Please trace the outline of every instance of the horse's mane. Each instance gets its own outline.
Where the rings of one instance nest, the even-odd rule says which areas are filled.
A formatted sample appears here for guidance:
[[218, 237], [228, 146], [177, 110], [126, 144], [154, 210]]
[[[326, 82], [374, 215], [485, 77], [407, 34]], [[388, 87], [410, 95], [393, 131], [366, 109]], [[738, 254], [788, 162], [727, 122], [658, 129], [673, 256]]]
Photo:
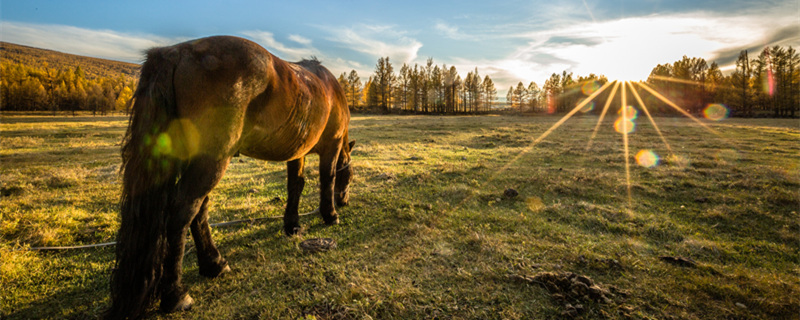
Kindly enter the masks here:
[[316, 74], [319, 74], [318, 70], [322, 69], [326, 69], [322, 66], [321, 60], [320, 62], [316, 56], [311, 56], [310, 59], [304, 59], [296, 63], [296, 64], [301, 66], [306, 69]]

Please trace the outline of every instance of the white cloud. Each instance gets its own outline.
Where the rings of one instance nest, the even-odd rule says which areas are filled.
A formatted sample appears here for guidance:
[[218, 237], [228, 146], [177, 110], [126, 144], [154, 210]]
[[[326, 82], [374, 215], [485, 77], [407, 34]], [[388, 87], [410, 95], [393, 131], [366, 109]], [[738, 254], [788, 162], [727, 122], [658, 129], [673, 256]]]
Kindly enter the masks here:
[[274, 34], [270, 32], [254, 30], [256, 31], [250, 31], [240, 32], [245, 36], [260, 44], [283, 60], [290, 61], [298, 61], [314, 57], [318, 58], [323, 64], [327, 68], [336, 76], [343, 72], [348, 72], [354, 69], [360, 73], [368, 70], [365, 66], [357, 62], [327, 55], [320, 50], [312, 46], [310, 39], [297, 35], [288, 35], [289, 40], [305, 45], [302, 47], [291, 47], [276, 40]]
[[394, 64], [410, 63], [417, 58], [418, 52], [423, 44], [415, 39], [408, 37], [405, 32], [396, 30], [393, 26], [373, 25], [360, 25], [355, 27], [335, 28], [326, 28], [333, 34], [328, 40], [342, 44], [346, 48], [375, 57], [389, 57]]
[[443, 22], [437, 22], [434, 27], [439, 33], [448, 38], [456, 40], [470, 40], [475, 38], [460, 32], [458, 27], [447, 24]]
[[307, 45], [311, 45], [312, 41], [313, 40], [297, 35], [289, 35], [289, 40], [293, 41], [300, 44]]
[[74, 54], [136, 63], [140, 63], [144, 57], [143, 52], [152, 47], [167, 45], [185, 40], [176, 38], [172, 39], [148, 34], [135, 34], [106, 30], [95, 30], [63, 25], [33, 24], [4, 21], [0, 23], [0, 37], [3, 41], [40, 48], [44, 48]]
[[[277, 55], [282, 59], [290, 61], [297, 61], [309, 58], [312, 56], [320, 56], [320, 51], [310, 45], [306, 45], [302, 47], [290, 47], [276, 40], [273, 33], [265, 31], [255, 30], [240, 32], [242, 34], [263, 46]], [[297, 39], [298, 35], [293, 37]]]

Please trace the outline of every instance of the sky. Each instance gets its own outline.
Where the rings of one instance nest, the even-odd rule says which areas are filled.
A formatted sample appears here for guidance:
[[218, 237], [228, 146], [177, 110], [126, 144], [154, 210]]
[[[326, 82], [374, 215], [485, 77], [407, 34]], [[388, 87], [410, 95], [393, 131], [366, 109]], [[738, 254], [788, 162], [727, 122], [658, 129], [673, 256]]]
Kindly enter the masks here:
[[336, 75], [356, 69], [363, 82], [374, 72], [378, 58], [387, 56], [397, 72], [403, 63], [424, 65], [429, 57], [438, 65], [455, 66], [462, 76], [476, 68], [481, 76], [490, 75], [501, 95], [517, 82], [542, 84], [552, 73], [571, 72], [575, 75], [602, 74], [613, 80], [645, 80], [654, 66], [680, 60], [684, 55], [718, 62], [724, 71], [731, 69], [740, 51], [747, 48], [753, 57], [766, 46], [780, 45], [800, 48], [800, 0], [710, 0], [666, 0], [468, 1], [417, 1], [311, 1], [307, 0], [275, 1], [213, 0], [181, 1], [148, 0], [128, 1], [89, 0], [84, 1], [0, 0], [0, 40], [13, 43], [77, 54], [136, 63], [142, 63], [144, 50], [212, 35], [234, 35], [255, 41], [277, 56], [291, 62], [315, 56]]

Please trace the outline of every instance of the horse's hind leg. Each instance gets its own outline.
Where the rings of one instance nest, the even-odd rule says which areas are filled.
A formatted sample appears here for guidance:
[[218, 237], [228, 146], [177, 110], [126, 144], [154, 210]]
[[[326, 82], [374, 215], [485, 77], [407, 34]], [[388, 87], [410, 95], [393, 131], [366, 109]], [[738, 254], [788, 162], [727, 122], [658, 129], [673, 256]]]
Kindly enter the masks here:
[[228, 165], [227, 159], [217, 160], [206, 158], [195, 158], [180, 178], [173, 203], [173, 210], [167, 222], [167, 254], [163, 262], [163, 275], [160, 286], [161, 290], [161, 302], [160, 307], [163, 312], [171, 312], [189, 309], [194, 302], [181, 282], [181, 275], [186, 233], [195, 217], [199, 213], [208, 194], [219, 181]]
[[208, 207], [209, 197], [206, 196], [202, 204], [198, 213], [192, 221], [190, 226], [192, 235], [197, 251], [199, 269], [199, 273], [203, 276], [210, 278], [214, 278], [227, 271], [230, 271], [227, 261], [221, 256], [211, 236], [210, 227], [208, 221]]
[[284, 231], [286, 235], [294, 235], [300, 230], [298, 209], [299, 211], [299, 201], [305, 184], [304, 171], [304, 157], [287, 162], [287, 185], [288, 195], [286, 208], [284, 216]]

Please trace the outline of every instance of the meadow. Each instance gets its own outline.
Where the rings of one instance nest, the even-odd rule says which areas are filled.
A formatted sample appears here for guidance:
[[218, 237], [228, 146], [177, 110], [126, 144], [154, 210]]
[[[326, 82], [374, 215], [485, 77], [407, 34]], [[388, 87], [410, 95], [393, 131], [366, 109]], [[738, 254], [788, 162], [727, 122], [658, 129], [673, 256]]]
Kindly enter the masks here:
[[[622, 135], [614, 130], [613, 119], [604, 120], [591, 146], [587, 146], [598, 118], [587, 114], [574, 117], [538, 143], [533, 142], [560, 119], [554, 116], [354, 116], [351, 122], [355, 174], [349, 206], [339, 209], [341, 225], [325, 227], [318, 215], [300, 217], [304, 229], [299, 236], [283, 236], [280, 218], [212, 228], [214, 238], [233, 271], [210, 281], [198, 275], [194, 250], [187, 250], [183, 277], [197, 303], [191, 311], [166, 315], [150, 310], [149, 319], [513, 319], [568, 318], [699, 319], [762, 318], [797, 319], [800, 313], [800, 122], [796, 119], [727, 119], [715, 122], [703, 120], [715, 133], [682, 116], [655, 118], [669, 148], [645, 119], [637, 120], [635, 131], [629, 136], [628, 173]], [[96, 318], [109, 304], [108, 280], [114, 257], [113, 247], [37, 252], [31, 247], [83, 245], [113, 241], [118, 227], [119, 145], [127, 123], [127, 117], [69, 117], [5, 113], [0, 118], [0, 318]], [[285, 164], [234, 157], [224, 178], [211, 195], [211, 222], [281, 216], [285, 202]], [[301, 212], [313, 211], [318, 200], [316, 156], [308, 156]], [[333, 238], [339, 245], [328, 252], [308, 253], [299, 247], [301, 241], [313, 238]], [[637, 161], [637, 154], [658, 156]]]

